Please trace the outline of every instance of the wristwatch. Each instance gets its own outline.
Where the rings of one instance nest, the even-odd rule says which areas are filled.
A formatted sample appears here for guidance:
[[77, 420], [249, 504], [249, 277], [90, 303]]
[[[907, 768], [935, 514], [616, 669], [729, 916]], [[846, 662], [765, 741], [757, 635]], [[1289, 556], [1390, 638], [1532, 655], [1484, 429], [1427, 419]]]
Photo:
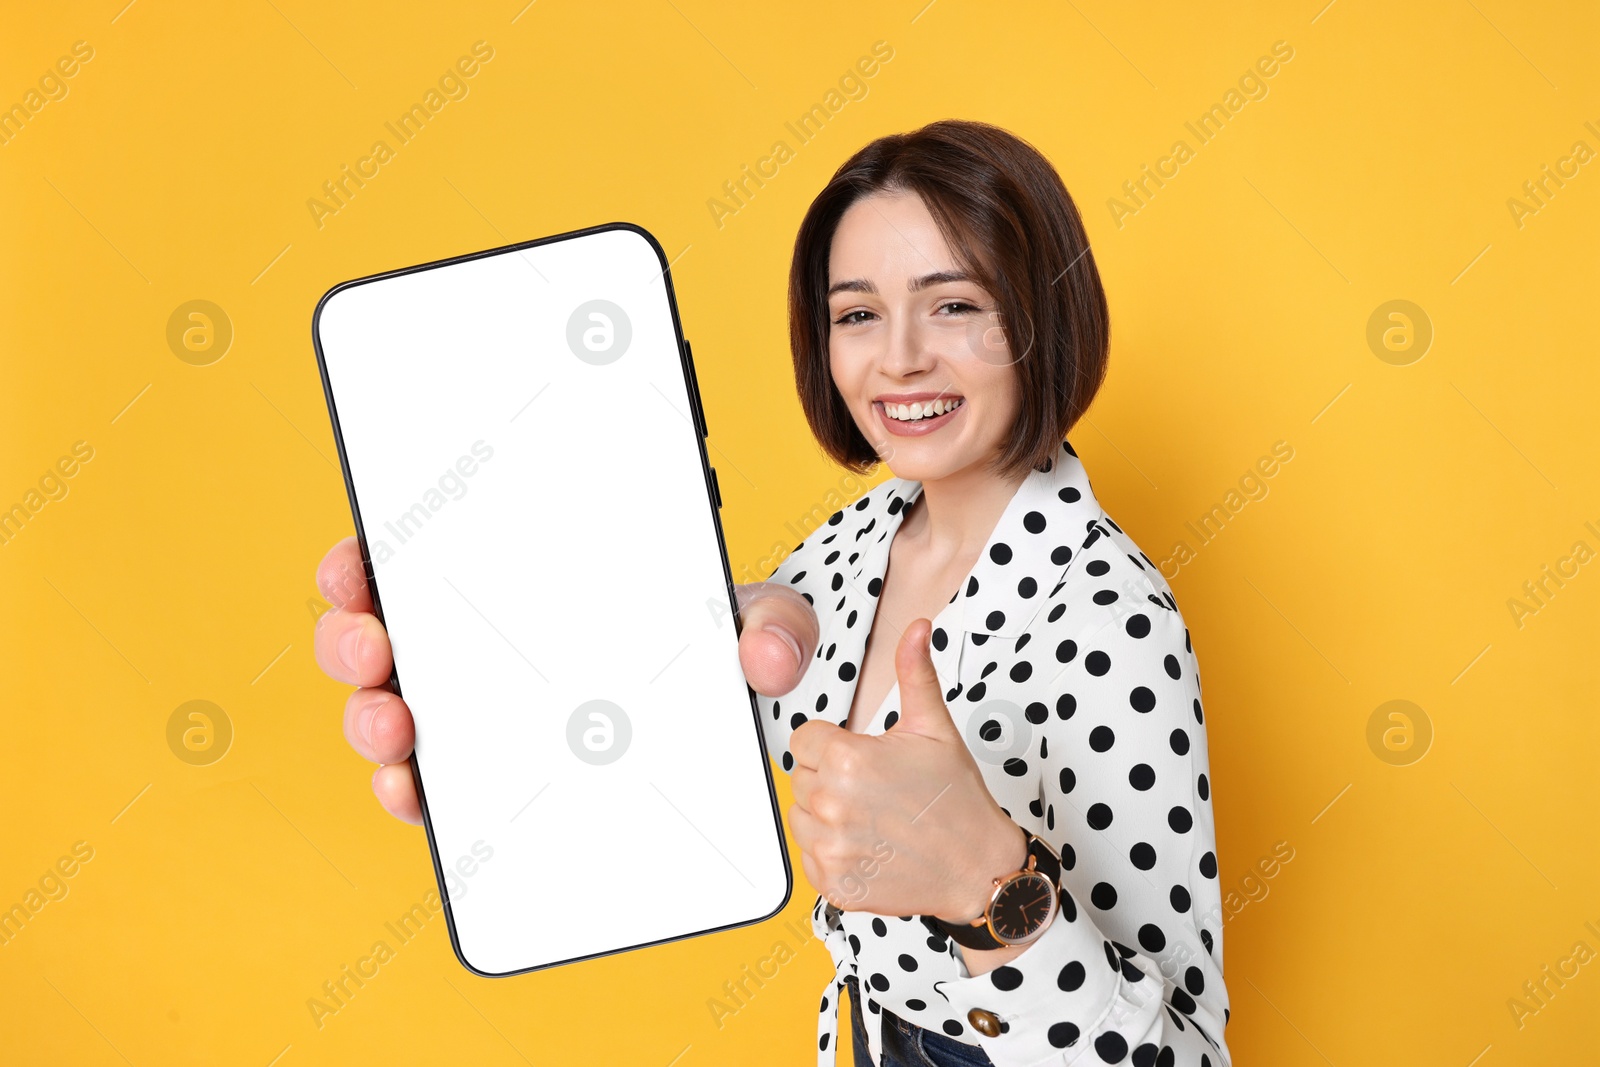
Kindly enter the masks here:
[[1024, 829], [1027, 846], [1027, 858], [1022, 868], [995, 878], [990, 899], [983, 912], [970, 923], [955, 923], [924, 915], [924, 923], [936, 932], [942, 932], [963, 947], [984, 950], [1031, 942], [1041, 934], [1046, 923], [1059, 904], [1060, 858], [1045, 840]]

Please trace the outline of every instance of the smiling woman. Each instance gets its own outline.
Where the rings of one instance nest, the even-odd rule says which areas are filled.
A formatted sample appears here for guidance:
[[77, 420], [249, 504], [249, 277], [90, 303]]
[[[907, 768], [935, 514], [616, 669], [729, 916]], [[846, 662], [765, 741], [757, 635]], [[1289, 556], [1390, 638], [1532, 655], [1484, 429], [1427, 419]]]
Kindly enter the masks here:
[[[1222, 1034], [1228, 1016], [1209, 766], [1197, 663], [1175, 596], [1155, 566], [1099, 505], [1067, 435], [1091, 402], [1107, 372], [1108, 307], [1080, 218], [1057, 173], [1031, 145], [987, 123], [945, 121], [871, 143], [841, 166], [800, 225], [790, 277], [791, 344], [802, 407], [823, 450], [854, 472], [886, 463], [895, 475], [834, 514], [776, 568], [767, 583], [798, 593], [815, 609], [820, 636], [797, 683], [759, 698], [768, 750], [793, 780], [789, 820], [806, 876], [818, 890], [812, 926], [833, 957], [836, 971], [820, 1001], [818, 1063], [834, 1062], [840, 994], [852, 990], [856, 1063], [1038, 1065], [1073, 1061], [1223, 1067], [1231, 1062]], [[858, 893], [847, 880], [873, 848], [887, 846], [894, 855]]]

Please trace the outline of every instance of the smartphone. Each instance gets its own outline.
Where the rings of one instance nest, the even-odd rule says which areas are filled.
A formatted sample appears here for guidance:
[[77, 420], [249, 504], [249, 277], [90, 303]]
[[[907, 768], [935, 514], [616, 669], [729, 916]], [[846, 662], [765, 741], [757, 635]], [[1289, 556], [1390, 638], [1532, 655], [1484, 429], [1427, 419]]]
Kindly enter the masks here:
[[755, 699], [738, 660], [739, 615], [720, 518], [720, 489], [705, 446], [708, 430], [663, 248], [645, 228], [620, 221], [346, 281], [327, 291], [313, 313], [313, 340], [372, 600], [394, 649], [393, 688], [415, 716], [414, 778], [453, 948], [464, 967], [481, 976], [506, 976], [747, 925], [775, 916], [791, 897], [793, 881]]

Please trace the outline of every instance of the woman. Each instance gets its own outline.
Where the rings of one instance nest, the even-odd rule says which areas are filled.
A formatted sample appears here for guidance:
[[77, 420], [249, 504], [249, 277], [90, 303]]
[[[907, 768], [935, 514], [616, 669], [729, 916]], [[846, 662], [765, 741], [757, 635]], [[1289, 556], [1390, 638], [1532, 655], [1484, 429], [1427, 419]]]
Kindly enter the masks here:
[[[1198, 669], [1177, 601], [1154, 565], [1099, 506], [1067, 436], [1104, 379], [1109, 334], [1105, 301], [1080, 218], [1054, 168], [1026, 143], [988, 124], [947, 121], [872, 142], [843, 165], [810, 208], [799, 232], [790, 278], [791, 343], [800, 398], [815, 436], [831, 457], [860, 473], [883, 461], [894, 475], [819, 526], [764, 582], [741, 588], [741, 659], [758, 699], [769, 752], [793, 778], [790, 827], [817, 898], [812, 925], [835, 959], [835, 976], [820, 1001], [818, 1063], [833, 1063], [840, 989], [850, 986], [857, 1063], [1034, 1065], [1061, 1062], [1228, 1065], [1221, 909]], [[318, 658], [335, 678], [372, 687], [389, 677], [389, 651], [348, 538], [318, 568], [325, 592], [350, 575], [349, 603], [319, 621]], [[381, 763], [373, 788], [391, 813], [421, 821], [405, 760], [413, 738], [409, 712], [395, 695], [360, 688], [346, 707], [346, 733], [357, 750]]]

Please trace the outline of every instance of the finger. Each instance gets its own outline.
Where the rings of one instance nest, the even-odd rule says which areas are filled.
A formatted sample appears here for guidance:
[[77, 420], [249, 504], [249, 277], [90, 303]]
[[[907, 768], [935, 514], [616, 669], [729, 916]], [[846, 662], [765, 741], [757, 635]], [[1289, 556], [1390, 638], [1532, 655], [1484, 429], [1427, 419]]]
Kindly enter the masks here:
[[347, 701], [344, 717], [344, 734], [351, 746], [364, 758], [380, 764], [397, 763], [407, 760], [414, 746], [414, 722], [408, 707], [399, 695], [383, 689], [360, 688], [353, 691]]
[[783, 696], [798, 683], [816, 650], [820, 629], [814, 608], [798, 591], [781, 583], [759, 582], [739, 586], [736, 591], [741, 621], [739, 652], [747, 680], [755, 691], [766, 696]]
[[928, 652], [928, 643], [932, 628], [931, 620], [919, 617], [906, 627], [897, 646], [895, 662], [901, 697], [900, 717], [891, 731], [902, 734], [908, 733], [945, 738], [959, 737], [945, 700], [940, 683]]
[[392, 673], [392, 649], [384, 626], [371, 613], [340, 610], [331, 610], [323, 614], [316, 624], [314, 636], [314, 655], [322, 670], [337, 681], [362, 686], [376, 687], [386, 681]]
[[409, 763], [402, 762], [380, 766], [373, 775], [373, 790], [383, 808], [398, 819], [413, 824], [420, 825], [422, 821], [421, 812]]
[[817, 772], [811, 768], [797, 765], [790, 773], [791, 790], [795, 806], [811, 811], [812, 797], [819, 780]]
[[843, 737], [850, 738], [846, 730], [834, 723], [819, 719], [810, 719], [794, 729], [789, 740], [790, 751], [794, 758], [796, 766], [791, 775], [802, 768], [814, 770], [820, 766], [823, 754], [827, 747]]
[[328, 552], [318, 566], [316, 573], [317, 584], [324, 597], [336, 608], [352, 611], [373, 612], [373, 605], [357, 538], [352, 535], [337, 542]]

